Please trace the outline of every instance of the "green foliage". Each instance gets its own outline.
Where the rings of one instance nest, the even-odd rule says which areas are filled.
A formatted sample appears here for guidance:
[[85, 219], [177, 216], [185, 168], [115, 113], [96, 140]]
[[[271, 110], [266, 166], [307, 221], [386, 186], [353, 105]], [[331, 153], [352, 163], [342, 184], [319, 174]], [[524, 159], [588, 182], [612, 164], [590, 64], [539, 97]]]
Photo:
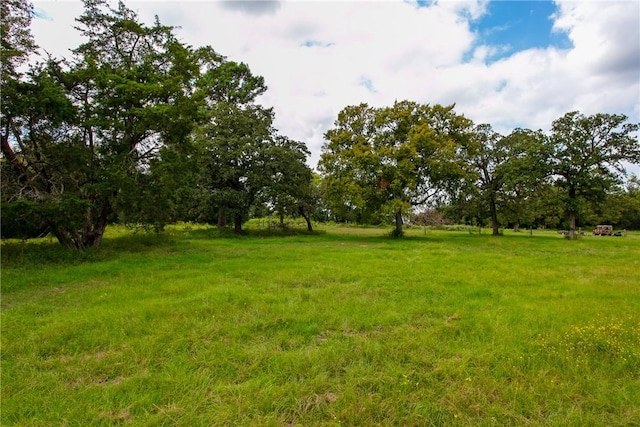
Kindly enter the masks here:
[[247, 106], [253, 104], [258, 96], [262, 95], [267, 89], [263, 77], [252, 74], [248, 65], [231, 61], [222, 61], [219, 66], [211, 67], [205, 72], [199, 80], [198, 85], [210, 102], [221, 102], [227, 105], [233, 105], [239, 107]]
[[365, 222], [379, 214], [395, 220], [397, 236], [402, 233], [402, 215], [409, 213], [412, 206], [421, 205], [435, 197], [446, 184], [460, 178], [462, 172], [455, 158], [456, 151], [465, 138], [470, 121], [455, 113], [452, 107], [422, 105], [406, 100], [385, 108], [372, 108], [365, 104], [345, 108], [339, 114], [333, 128], [327, 131], [319, 168], [325, 182], [325, 198], [335, 215], [346, 220]]
[[8, 110], [6, 132], [3, 136], [3, 153], [14, 172], [3, 196], [8, 200], [23, 199], [42, 204], [42, 215], [53, 233], [62, 244], [70, 248], [83, 249], [100, 244], [106, 225], [116, 214], [125, 212], [140, 188], [140, 194], [148, 193], [146, 171], [162, 146], [183, 143], [189, 135], [197, 109], [190, 95], [193, 91], [190, 86], [199, 71], [193, 52], [176, 41], [169, 28], [156, 23], [150, 27], [140, 23], [136, 15], [121, 2], [114, 9], [109, 2], [98, 0], [86, 0], [84, 13], [78, 18], [78, 29], [86, 41], [75, 50], [71, 61], [49, 60], [47, 64], [33, 67], [27, 79], [19, 82], [17, 89], [23, 96], [11, 100]]
[[38, 204], [27, 200], [19, 200], [10, 203], [3, 203], [0, 209], [2, 213], [1, 230], [1, 238], [6, 239], [10, 238], [25, 239], [41, 237], [49, 231], [46, 223], [39, 214]]
[[551, 146], [551, 173], [556, 185], [564, 190], [564, 204], [569, 217], [571, 238], [575, 234], [576, 218], [580, 211], [581, 203], [586, 202], [597, 205], [603, 202], [607, 191], [620, 182], [624, 172], [623, 161], [640, 163], [640, 145], [637, 138], [632, 135], [640, 129], [640, 124], [628, 123], [627, 116], [612, 114], [597, 114], [587, 117], [577, 112], [571, 112], [553, 122], [550, 140]]
[[7, 0], [0, 3], [0, 50], [0, 85], [2, 89], [0, 93], [0, 112], [2, 119], [2, 126], [1, 133], [3, 154], [7, 150], [9, 131], [11, 124], [12, 109], [13, 103], [18, 101], [21, 97], [17, 89], [21, 76], [20, 69], [28, 60], [30, 56], [38, 48], [35, 44], [29, 27], [33, 16], [33, 6], [25, 0]]
[[2, 42], [0, 45], [0, 58], [2, 69], [3, 86], [10, 79], [15, 79], [18, 74], [18, 70], [19, 66], [27, 61], [30, 53], [34, 51], [36, 47], [29, 27], [33, 16], [33, 6], [25, 0], [5, 0], [0, 5], [0, 18], [2, 25], [0, 28], [0, 38]]
[[500, 223], [512, 223], [516, 228], [521, 224], [534, 224], [541, 214], [538, 204], [547, 172], [548, 155], [545, 151], [547, 138], [541, 131], [535, 132], [518, 128], [508, 136], [499, 135], [492, 130], [491, 125], [476, 125], [461, 153], [467, 169], [467, 174], [460, 187], [455, 190], [450, 211], [456, 220], [474, 221], [478, 224], [490, 223], [493, 235], [498, 235]]
[[204, 165], [205, 176], [200, 181], [209, 194], [209, 204], [219, 216], [218, 226], [226, 226], [226, 215], [232, 215], [237, 231], [240, 231], [240, 226], [248, 217], [249, 210], [254, 206], [260, 193], [267, 183], [268, 176], [263, 173], [268, 159], [268, 151], [270, 147], [270, 136], [273, 111], [252, 105], [245, 107], [224, 103], [219, 103], [211, 109], [212, 115], [209, 123], [200, 128], [196, 141], [202, 151], [199, 155]]
[[199, 83], [207, 100], [207, 120], [197, 129], [195, 140], [199, 173], [196, 184], [203, 189], [201, 201], [206, 210], [202, 215], [204, 219], [222, 228], [226, 226], [228, 217], [233, 220], [235, 232], [239, 233], [243, 223], [255, 213], [261, 215], [266, 205], [283, 215], [298, 213], [301, 207], [310, 204], [311, 171], [305, 163], [308, 151], [304, 144], [278, 135], [272, 125], [274, 112], [255, 103], [255, 98], [267, 90], [262, 77], [252, 75], [248, 66], [231, 62], [223, 62], [220, 66], [205, 73]]

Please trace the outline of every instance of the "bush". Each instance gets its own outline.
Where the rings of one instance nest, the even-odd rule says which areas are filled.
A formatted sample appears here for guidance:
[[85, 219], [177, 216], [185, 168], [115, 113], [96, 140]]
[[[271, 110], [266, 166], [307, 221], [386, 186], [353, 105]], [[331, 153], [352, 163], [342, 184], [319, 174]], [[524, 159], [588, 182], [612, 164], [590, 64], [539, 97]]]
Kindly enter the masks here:
[[5, 239], [12, 238], [25, 240], [30, 238], [43, 237], [48, 233], [48, 227], [46, 223], [38, 213], [36, 203], [24, 200], [21, 200], [13, 202], [1, 204], [2, 218], [0, 232], [0, 238]]

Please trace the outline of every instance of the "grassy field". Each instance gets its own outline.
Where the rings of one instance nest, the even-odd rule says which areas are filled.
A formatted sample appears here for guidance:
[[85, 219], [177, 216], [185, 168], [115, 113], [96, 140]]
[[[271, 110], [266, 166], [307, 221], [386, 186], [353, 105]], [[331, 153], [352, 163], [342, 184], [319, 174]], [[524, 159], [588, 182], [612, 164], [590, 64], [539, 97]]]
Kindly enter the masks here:
[[606, 426], [640, 425], [640, 233], [621, 238], [588, 236], [571, 242], [552, 232], [510, 233], [500, 237], [464, 232], [411, 230], [406, 239], [392, 240], [380, 229], [327, 228], [313, 235], [220, 237], [216, 230], [179, 228], [160, 235], [134, 235], [112, 227], [100, 250], [81, 253], [64, 251], [48, 240], [24, 244], [2, 243], [2, 331], [1, 425], [50, 426], [128, 425], [159, 426], [355, 426], [501, 425]]

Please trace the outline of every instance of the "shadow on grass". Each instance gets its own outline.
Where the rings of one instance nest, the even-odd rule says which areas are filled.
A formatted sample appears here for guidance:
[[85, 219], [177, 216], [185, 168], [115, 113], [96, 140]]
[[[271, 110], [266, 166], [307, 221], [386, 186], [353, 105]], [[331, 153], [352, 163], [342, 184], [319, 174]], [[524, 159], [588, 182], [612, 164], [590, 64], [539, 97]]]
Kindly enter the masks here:
[[440, 243], [454, 240], [466, 244], [480, 244], [492, 239], [497, 241], [518, 239], [522, 241], [561, 240], [561, 236], [548, 233], [530, 235], [526, 233], [511, 233], [494, 237], [489, 233], [471, 233], [456, 231], [430, 230], [425, 234], [416, 230], [407, 232], [404, 237], [396, 238], [391, 236], [388, 228], [335, 227], [321, 228], [311, 232], [304, 228], [276, 227], [259, 229], [249, 228], [238, 234], [232, 229], [219, 229], [215, 227], [199, 226], [193, 227], [183, 226], [169, 226], [164, 232], [136, 232], [117, 226], [109, 229], [100, 248], [92, 248], [82, 251], [65, 249], [55, 239], [48, 237], [27, 241], [3, 240], [0, 252], [0, 260], [3, 268], [20, 267], [36, 267], [42, 264], [62, 264], [71, 265], [112, 259], [129, 254], [141, 254], [153, 252], [177, 252], [194, 240], [212, 240], [221, 239], [229, 241], [259, 239], [317, 239], [321, 241], [353, 243], [386, 244], [400, 248], [408, 243], [413, 244], [423, 242]]
[[0, 256], [0, 260], [3, 268], [33, 266], [45, 264], [56, 264], [75, 265], [87, 262], [93, 262], [112, 258], [122, 254], [140, 253], [160, 248], [175, 246], [176, 242], [169, 236], [162, 233], [137, 233], [128, 235], [122, 235], [114, 237], [105, 237], [100, 248], [89, 248], [85, 250], [74, 250], [63, 247], [54, 239], [48, 238], [36, 239], [29, 241], [3, 241]]
[[191, 240], [212, 240], [216, 239], [233, 240], [243, 240], [259, 238], [276, 238], [325, 236], [327, 231], [313, 231], [289, 229], [255, 230], [245, 230], [238, 234], [232, 230], [212, 228], [180, 229], [170, 228], [162, 232], [138, 232], [117, 230], [104, 237], [100, 247], [83, 250], [73, 250], [62, 247], [54, 238], [48, 237], [26, 241], [8, 240], [3, 241], [0, 252], [0, 261], [3, 268], [20, 267], [36, 267], [43, 264], [54, 264], [75, 265], [87, 262], [93, 262], [116, 258], [130, 254], [141, 254], [155, 252], [173, 252], [178, 251]]
[[232, 228], [223, 228], [221, 229], [213, 227], [207, 228], [196, 228], [192, 229], [187, 227], [182, 229], [174, 229], [168, 230], [164, 233], [180, 238], [197, 239], [235, 239], [258, 238], [275, 238], [305, 236], [319, 236], [326, 235], [326, 231], [322, 230], [315, 230], [311, 232], [305, 229], [298, 229], [286, 227], [284, 228], [252, 229], [244, 229], [237, 234]]

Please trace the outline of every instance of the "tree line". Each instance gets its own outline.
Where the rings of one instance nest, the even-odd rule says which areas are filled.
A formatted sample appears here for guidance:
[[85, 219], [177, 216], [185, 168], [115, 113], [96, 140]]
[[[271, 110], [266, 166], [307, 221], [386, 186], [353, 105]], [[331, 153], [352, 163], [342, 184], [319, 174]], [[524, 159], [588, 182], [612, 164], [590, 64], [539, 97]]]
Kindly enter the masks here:
[[477, 124], [455, 112], [454, 106], [428, 105], [403, 100], [389, 107], [377, 108], [364, 104], [344, 108], [327, 134], [319, 167], [323, 175], [325, 201], [335, 216], [357, 222], [379, 222], [385, 217], [395, 218], [395, 235], [402, 235], [403, 220], [422, 210], [416, 219], [423, 222], [430, 216], [423, 211], [436, 207], [450, 220], [481, 225], [489, 224], [494, 234], [499, 234], [499, 225], [566, 225], [571, 238], [575, 237], [576, 226], [590, 217], [625, 223], [631, 228], [640, 226], [639, 181], [635, 176], [625, 183], [625, 162], [637, 164], [640, 160], [640, 146], [637, 138], [638, 124], [629, 122], [624, 114], [598, 114], [587, 116], [575, 111], [553, 121], [549, 135], [540, 130], [518, 129], [505, 136], [499, 134], [488, 124]]
[[209, 46], [194, 48], [179, 41], [173, 29], [158, 22], [147, 25], [122, 2], [115, 5], [105, 0], [84, 0], [84, 13], [75, 20], [84, 41], [66, 58], [40, 57], [30, 31], [33, 8], [26, 0], [6, 0], [1, 3], [1, 167], [2, 237], [26, 237], [49, 232], [65, 247], [79, 249], [99, 246], [108, 224], [117, 222], [161, 230], [165, 224], [177, 221], [207, 222], [239, 232], [248, 218], [269, 215], [304, 217], [310, 231], [314, 219], [366, 223], [395, 222], [394, 234], [400, 237], [404, 220], [417, 212], [435, 208], [453, 221], [490, 223], [495, 234], [501, 224], [548, 224], [555, 218], [567, 221], [572, 234], [586, 213], [625, 220], [640, 227], [639, 181], [634, 177], [623, 188], [624, 162], [639, 163], [638, 126], [622, 115], [569, 113], [554, 122], [550, 134], [518, 128], [508, 136], [499, 135], [487, 124], [476, 125], [451, 107], [404, 101], [380, 109], [363, 104], [345, 107], [326, 134], [317, 174], [306, 163], [309, 152], [305, 144], [282, 135], [273, 127], [274, 111], [257, 103], [267, 88], [263, 78], [252, 73], [248, 65], [229, 60]]

